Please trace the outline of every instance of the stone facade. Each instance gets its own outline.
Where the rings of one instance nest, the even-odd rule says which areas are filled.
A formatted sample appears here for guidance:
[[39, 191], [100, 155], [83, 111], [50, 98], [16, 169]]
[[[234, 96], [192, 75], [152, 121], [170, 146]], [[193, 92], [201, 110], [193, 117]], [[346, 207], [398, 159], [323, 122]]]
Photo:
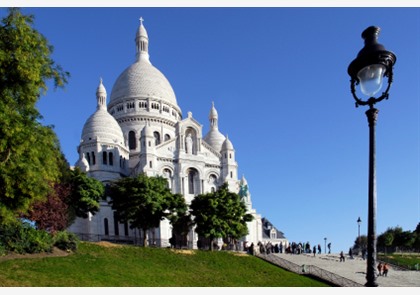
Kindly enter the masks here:
[[[182, 193], [188, 205], [196, 195], [213, 191], [227, 181], [230, 190], [239, 193], [245, 202], [248, 210], [254, 217], [254, 221], [249, 222], [249, 235], [243, 239], [250, 243], [256, 244], [263, 239], [261, 216], [252, 207], [251, 197], [245, 177], [238, 179], [238, 165], [235, 158], [235, 150], [231, 141], [218, 130], [219, 116], [213, 103], [210, 108], [209, 117], [210, 131], [203, 135], [203, 127], [189, 111], [184, 119], [171, 85], [164, 75], [150, 63], [148, 47], [149, 43], [147, 32], [141, 20], [135, 39], [137, 53], [135, 62], [123, 71], [116, 81], [112, 89], [108, 105], [106, 105], [107, 93], [101, 80], [96, 92], [97, 110], [86, 122], [82, 132], [82, 137], [78, 148], [79, 158], [76, 165], [93, 177], [106, 184], [121, 177], [132, 176], [145, 173], [149, 176], [163, 176], [168, 179], [169, 186], [173, 193]], [[83, 235], [89, 235], [91, 239], [102, 239], [110, 237], [128, 240], [133, 237], [139, 237], [139, 232], [130, 229], [128, 225], [116, 223], [114, 213], [107, 202], [103, 201], [99, 212], [86, 219], [78, 219], [68, 230]], [[167, 246], [172, 235], [171, 225], [164, 219], [159, 227], [149, 232], [148, 237], [153, 243], [157, 242], [161, 246]], [[198, 236], [192, 228], [187, 238], [189, 247], [196, 248]]]

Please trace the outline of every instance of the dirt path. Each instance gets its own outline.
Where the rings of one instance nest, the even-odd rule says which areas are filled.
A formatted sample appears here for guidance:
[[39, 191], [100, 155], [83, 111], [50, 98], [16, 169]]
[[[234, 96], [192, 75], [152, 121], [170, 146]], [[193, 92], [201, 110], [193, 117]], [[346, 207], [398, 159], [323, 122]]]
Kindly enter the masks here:
[[48, 253], [44, 252], [43, 253], [25, 254], [21, 254], [11, 253], [4, 256], [0, 256], [0, 262], [13, 259], [30, 258], [35, 258], [54, 257], [61, 257], [68, 256], [71, 252], [64, 251], [54, 247], [52, 253]]

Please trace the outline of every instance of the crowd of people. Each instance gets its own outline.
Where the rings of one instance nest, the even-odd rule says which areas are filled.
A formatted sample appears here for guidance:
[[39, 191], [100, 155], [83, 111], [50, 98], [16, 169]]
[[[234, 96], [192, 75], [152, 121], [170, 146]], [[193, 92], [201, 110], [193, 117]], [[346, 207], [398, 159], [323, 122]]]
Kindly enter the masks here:
[[[267, 254], [274, 253], [298, 254], [302, 254], [304, 253], [311, 254], [313, 253], [314, 255], [322, 253], [322, 249], [320, 243], [316, 246], [311, 247], [309, 242], [304, 243], [300, 242], [299, 243], [293, 242], [286, 245], [281, 243], [274, 244], [270, 242], [265, 243], [260, 242], [256, 245], [253, 243], [244, 249], [249, 253], [253, 255], [256, 251]], [[328, 245], [328, 253], [331, 254], [331, 242]]]

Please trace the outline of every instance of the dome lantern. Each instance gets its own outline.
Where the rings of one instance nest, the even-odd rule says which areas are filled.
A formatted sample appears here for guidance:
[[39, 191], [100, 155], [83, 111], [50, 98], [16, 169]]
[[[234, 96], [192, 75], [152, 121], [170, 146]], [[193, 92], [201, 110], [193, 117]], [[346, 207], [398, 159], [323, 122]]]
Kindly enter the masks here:
[[147, 32], [143, 24], [144, 19], [140, 16], [140, 25], [137, 31], [135, 40], [136, 46], [136, 59], [138, 62], [141, 58], [147, 60], [145, 61], [149, 61], [148, 47], [149, 41]]

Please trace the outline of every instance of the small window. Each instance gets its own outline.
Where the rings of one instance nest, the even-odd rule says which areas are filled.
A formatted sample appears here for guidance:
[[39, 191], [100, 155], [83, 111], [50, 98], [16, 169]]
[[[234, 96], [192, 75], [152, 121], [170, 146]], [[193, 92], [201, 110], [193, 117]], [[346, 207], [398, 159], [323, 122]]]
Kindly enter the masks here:
[[152, 168], [152, 161], [149, 161], [149, 167]]
[[111, 152], [110, 151], [108, 155], [109, 157], [109, 165], [112, 166], [113, 166], [113, 153]]
[[271, 239], [276, 239], [276, 233], [277, 232], [273, 231], [271, 233]]
[[136, 136], [134, 131], [130, 131], [129, 134], [129, 149], [131, 150], [135, 150], [136, 148]]
[[90, 158], [90, 154], [88, 153], [86, 153], [86, 158], [89, 165], [91, 164]]
[[104, 151], [103, 154], [103, 164], [106, 165], [107, 165], [107, 152]]
[[96, 164], [95, 153], [93, 152], [91, 152], [92, 158], [92, 165], [95, 165]]
[[104, 229], [105, 235], [109, 235], [109, 231], [108, 220], [106, 217], [104, 220]]
[[129, 222], [125, 222], [124, 225], [124, 232], [125, 236], [129, 236], [128, 223]]
[[155, 139], [155, 146], [159, 145], [160, 143], [160, 136], [159, 132], [155, 131], [153, 134]]
[[118, 220], [118, 216], [117, 212], [114, 212], [114, 233], [117, 237], [119, 234], [119, 229]]

